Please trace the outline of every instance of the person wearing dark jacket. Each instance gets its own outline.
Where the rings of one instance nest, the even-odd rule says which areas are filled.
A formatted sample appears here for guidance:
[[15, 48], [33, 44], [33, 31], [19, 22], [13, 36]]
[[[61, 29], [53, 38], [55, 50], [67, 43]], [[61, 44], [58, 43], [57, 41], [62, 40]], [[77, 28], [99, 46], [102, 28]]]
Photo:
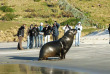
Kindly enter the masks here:
[[53, 36], [53, 41], [58, 40], [59, 31], [58, 30], [60, 26], [60, 24], [59, 24], [55, 21], [52, 28]]
[[38, 41], [39, 29], [37, 25], [36, 24], [32, 30], [33, 36], [33, 45], [34, 43], [34, 39], [35, 41], [35, 48], [38, 48]]
[[110, 23], [108, 28], [109, 34], [109, 45], [110, 43]]
[[24, 48], [22, 46], [22, 42], [24, 35], [25, 24], [23, 24], [19, 29], [17, 34], [18, 38], [18, 44], [17, 49], [19, 50], [23, 50]]
[[43, 28], [44, 36], [45, 40], [44, 38], [44, 44], [50, 41], [51, 28], [51, 26], [47, 25]]
[[30, 27], [28, 34], [29, 34], [29, 48], [32, 49], [33, 47], [33, 33], [32, 35], [33, 24], [31, 24]]

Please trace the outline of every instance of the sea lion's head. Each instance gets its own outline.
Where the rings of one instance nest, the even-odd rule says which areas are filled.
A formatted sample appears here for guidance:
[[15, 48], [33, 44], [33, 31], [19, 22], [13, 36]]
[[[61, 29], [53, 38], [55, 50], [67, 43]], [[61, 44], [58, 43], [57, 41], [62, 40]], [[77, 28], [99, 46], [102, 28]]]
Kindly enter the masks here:
[[69, 32], [70, 33], [74, 35], [78, 32], [77, 31], [76, 29], [70, 29]]

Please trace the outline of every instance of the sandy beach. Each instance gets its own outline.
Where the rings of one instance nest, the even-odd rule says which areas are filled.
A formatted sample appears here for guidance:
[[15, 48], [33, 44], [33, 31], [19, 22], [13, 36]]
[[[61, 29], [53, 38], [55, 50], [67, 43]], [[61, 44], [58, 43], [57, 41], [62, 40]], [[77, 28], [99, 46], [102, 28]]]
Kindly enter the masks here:
[[[52, 68], [63, 69], [70, 70], [78, 72], [84, 72], [88, 74], [110, 74], [110, 45], [108, 44], [109, 40], [109, 38], [107, 30], [104, 30], [106, 31], [96, 33], [92, 35], [92, 34], [89, 35], [81, 38], [81, 45], [79, 47], [75, 47], [73, 42], [73, 46], [70, 49], [68, 53], [66, 55], [66, 59], [62, 60], [55, 59], [53, 60], [38, 61], [39, 54], [40, 48], [34, 49], [17, 50], [17, 48], [16, 50], [17, 42], [1, 43], [0, 44], [0, 64], [24, 64], [34, 66], [45, 67]], [[26, 48], [26, 42], [24, 42], [23, 45], [24, 48]]]

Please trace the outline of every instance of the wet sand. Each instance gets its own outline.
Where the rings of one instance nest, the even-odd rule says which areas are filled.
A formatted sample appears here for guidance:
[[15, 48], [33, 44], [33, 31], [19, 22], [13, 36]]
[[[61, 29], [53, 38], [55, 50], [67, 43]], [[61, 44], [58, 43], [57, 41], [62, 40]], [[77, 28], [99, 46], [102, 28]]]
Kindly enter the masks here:
[[[97, 44], [81, 43], [82, 44], [78, 47], [75, 47], [74, 44], [66, 55], [66, 59], [63, 60], [53, 59], [45, 61], [38, 61], [39, 54], [40, 48], [36, 49], [32, 49], [18, 50], [16, 49], [17, 43], [18, 42], [11, 42], [9, 43], [0, 43], [0, 64], [26, 64], [32, 66], [46, 67], [51, 68], [63, 69], [70, 70], [77, 72], [85, 72], [89, 74], [110, 74], [110, 45], [106, 43]], [[23, 47], [26, 48], [26, 43], [23, 43]]]

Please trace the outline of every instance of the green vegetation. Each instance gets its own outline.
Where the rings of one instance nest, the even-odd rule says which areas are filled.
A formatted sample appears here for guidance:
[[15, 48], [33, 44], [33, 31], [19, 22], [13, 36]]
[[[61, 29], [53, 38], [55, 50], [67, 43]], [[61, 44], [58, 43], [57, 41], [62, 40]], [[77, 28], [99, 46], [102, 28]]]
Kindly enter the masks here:
[[54, 21], [53, 22], [52, 18], [49, 18], [48, 21], [45, 22], [49, 24], [52, 25]]
[[100, 26], [100, 25], [104, 25], [102, 26], [107, 25], [110, 23], [110, 14], [109, 16], [110, 10], [109, 11], [110, 7], [110, 0], [66, 0], [74, 7], [79, 8], [80, 11], [84, 13], [85, 13], [86, 16], [90, 18], [93, 22], [94, 23], [95, 23]]
[[70, 26], [75, 26], [80, 20], [79, 19], [71, 18], [61, 23], [62, 27], [63, 26], [67, 24], [72, 25]]
[[[84, 28], [83, 29], [83, 36], [96, 30], [96, 28], [90, 28], [96, 25], [97, 29], [102, 29], [107, 28], [107, 27], [110, 22], [110, 14], [109, 16], [110, 8], [110, 0], [56, 0], [58, 1], [54, 0], [1, 0], [0, 3], [0, 33], [2, 33], [3, 31], [4, 36], [0, 39], [4, 38], [7, 32], [4, 31], [10, 30], [11, 27], [14, 27], [19, 26], [14, 30], [17, 31], [18, 27], [23, 24], [27, 24], [28, 27], [31, 24], [35, 24], [40, 25], [41, 22], [43, 22], [45, 27], [45, 24], [47, 24], [47, 23], [52, 25], [54, 21], [56, 21], [61, 24], [60, 31], [61, 33], [59, 37], [61, 37], [63, 35], [63, 31], [61, 27], [67, 24], [68, 24], [74, 27], [77, 23], [79, 21], [81, 21]], [[6, 38], [5, 37], [4, 41], [7, 40], [9, 41], [8, 38]], [[12, 32], [10, 32], [10, 36], [11, 37], [13, 37], [13, 35], [11, 35]], [[7, 33], [7, 37], [9, 37], [9, 35]], [[16, 42], [16, 38], [12, 38], [15, 40]], [[16, 33], [15, 31], [14, 35]]]
[[4, 12], [14, 12], [14, 9], [11, 8], [7, 6], [2, 6], [1, 8], [0, 6], [0, 10]]
[[7, 13], [9, 14], [5, 14], [1, 19], [2, 20], [9, 21], [13, 20], [16, 16], [15, 14]]
[[[0, 6], [0, 7], [4, 9], [11, 8], [15, 11], [13, 12], [2, 12], [4, 11], [0, 10], [0, 16], [1, 20], [6, 21], [11, 21], [15, 22], [26, 23], [27, 25], [34, 24], [38, 24], [39, 26], [40, 22], [43, 22], [44, 24], [49, 23], [49, 24], [53, 24], [53, 21], [56, 21], [60, 23], [68, 20], [69, 19], [71, 18], [69, 17], [74, 17], [72, 16], [74, 15], [69, 12], [63, 11], [65, 10], [60, 10], [59, 6], [57, 1], [51, 0], [43, 1], [45, 0], [35, 0], [40, 2], [36, 2], [33, 0], [27, 0], [23, 1], [23, 0], [22, 1], [18, 0], [14, 1], [16, 0], [9, 0], [11, 1], [6, 0], [2, 0], [1, 2], [0, 0], [0, 4], [4, 5], [2, 6]], [[15, 25], [11, 26], [14, 27], [14, 26]], [[8, 27], [7, 25], [7, 27], [6, 30]], [[46, 21], [48, 22], [45, 22]]]
[[33, 0], [36, 2], [42, 1], [40, 0]]

